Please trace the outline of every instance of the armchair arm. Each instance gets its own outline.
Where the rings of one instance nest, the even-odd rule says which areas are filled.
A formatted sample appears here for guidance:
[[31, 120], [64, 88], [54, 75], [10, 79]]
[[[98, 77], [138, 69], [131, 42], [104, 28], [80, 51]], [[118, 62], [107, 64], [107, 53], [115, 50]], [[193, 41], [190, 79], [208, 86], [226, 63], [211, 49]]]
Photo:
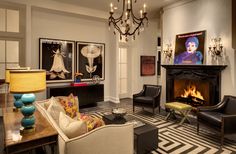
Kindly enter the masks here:
[[224, 133], [236, 133], [236, 115], [223, 115], [222, 118], [223, 126], [222, 126], [224, 130]]
[[133, 99], [135, 97], [143, 96], [144, 94], [144, 89], [143, 89], [138, 93], [133, 95]]
[[220, 103], [219, 103], [213, 106], [203, 106], [197, 107], [197, 111], [200, 112], [205, 111], [209, 111], [216, 112], [221, 110], [223, 105], [223, 102], [222, 102]]

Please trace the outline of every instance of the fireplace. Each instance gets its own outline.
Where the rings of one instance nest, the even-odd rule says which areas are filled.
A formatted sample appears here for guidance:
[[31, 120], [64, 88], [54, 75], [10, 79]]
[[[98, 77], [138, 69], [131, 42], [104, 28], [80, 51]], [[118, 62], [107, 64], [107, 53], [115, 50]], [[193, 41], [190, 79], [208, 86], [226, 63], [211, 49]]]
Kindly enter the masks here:
[[166, 101], [168, 102], [177, 101], [186, 103], [192, 105], [193, 107], [204, 106], [211, 106], [216, 104], [219, 103], [221, 96], [220, 97], [221, 91], [220, 92], [221, 86], [221, 71], [227, 66], [225, 65], [162, 65], [166, 70]]

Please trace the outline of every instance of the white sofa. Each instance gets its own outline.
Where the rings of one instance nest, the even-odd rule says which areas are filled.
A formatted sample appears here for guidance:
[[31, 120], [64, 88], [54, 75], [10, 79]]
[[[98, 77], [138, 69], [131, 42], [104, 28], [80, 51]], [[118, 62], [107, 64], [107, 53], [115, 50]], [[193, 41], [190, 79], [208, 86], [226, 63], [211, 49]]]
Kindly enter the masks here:
[[95, 129], [87, 133], [77, 137], [69, 139], [62, 131], [57, 124], [44, 107], [43, 101], [38, 101], [40, 102], [34, 102], [36, 107], [44, 116], [58, 132], [58, 138], [59, 154], [133, 154], [133, 149], [134, 149], [133, 145], [134, 139], [133, 125], [131, 124], [115, 125], [106, 125]]

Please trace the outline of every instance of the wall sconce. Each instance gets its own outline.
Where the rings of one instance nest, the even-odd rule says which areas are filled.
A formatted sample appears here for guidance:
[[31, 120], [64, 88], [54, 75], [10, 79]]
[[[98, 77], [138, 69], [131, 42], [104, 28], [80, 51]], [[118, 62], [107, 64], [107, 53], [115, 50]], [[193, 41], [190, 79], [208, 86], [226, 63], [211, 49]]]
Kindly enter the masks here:
[[209, 52], [213, 58], [217, 59], [223, 56], [223, 46], [221, 40], [221, 38], [212, 38], [210, 44], [209, 48]]
[[170, 44], [166, 44], [166, 49], [165, 49], [162, 51], [165, 57], [166, 62], [169, 63], [172, 57], [172, 51], [173, 53], [172, 45]]

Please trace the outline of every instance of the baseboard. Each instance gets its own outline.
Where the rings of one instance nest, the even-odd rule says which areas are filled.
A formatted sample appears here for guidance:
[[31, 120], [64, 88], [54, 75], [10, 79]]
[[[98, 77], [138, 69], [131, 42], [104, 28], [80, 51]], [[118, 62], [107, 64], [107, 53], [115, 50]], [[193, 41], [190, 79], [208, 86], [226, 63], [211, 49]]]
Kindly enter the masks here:
[[110, 101], [114, 103], [120, 103], [120, 102], [119, 98], [114, 97], [110, 96], [106, 96], [104, 99], [104, 101]]

